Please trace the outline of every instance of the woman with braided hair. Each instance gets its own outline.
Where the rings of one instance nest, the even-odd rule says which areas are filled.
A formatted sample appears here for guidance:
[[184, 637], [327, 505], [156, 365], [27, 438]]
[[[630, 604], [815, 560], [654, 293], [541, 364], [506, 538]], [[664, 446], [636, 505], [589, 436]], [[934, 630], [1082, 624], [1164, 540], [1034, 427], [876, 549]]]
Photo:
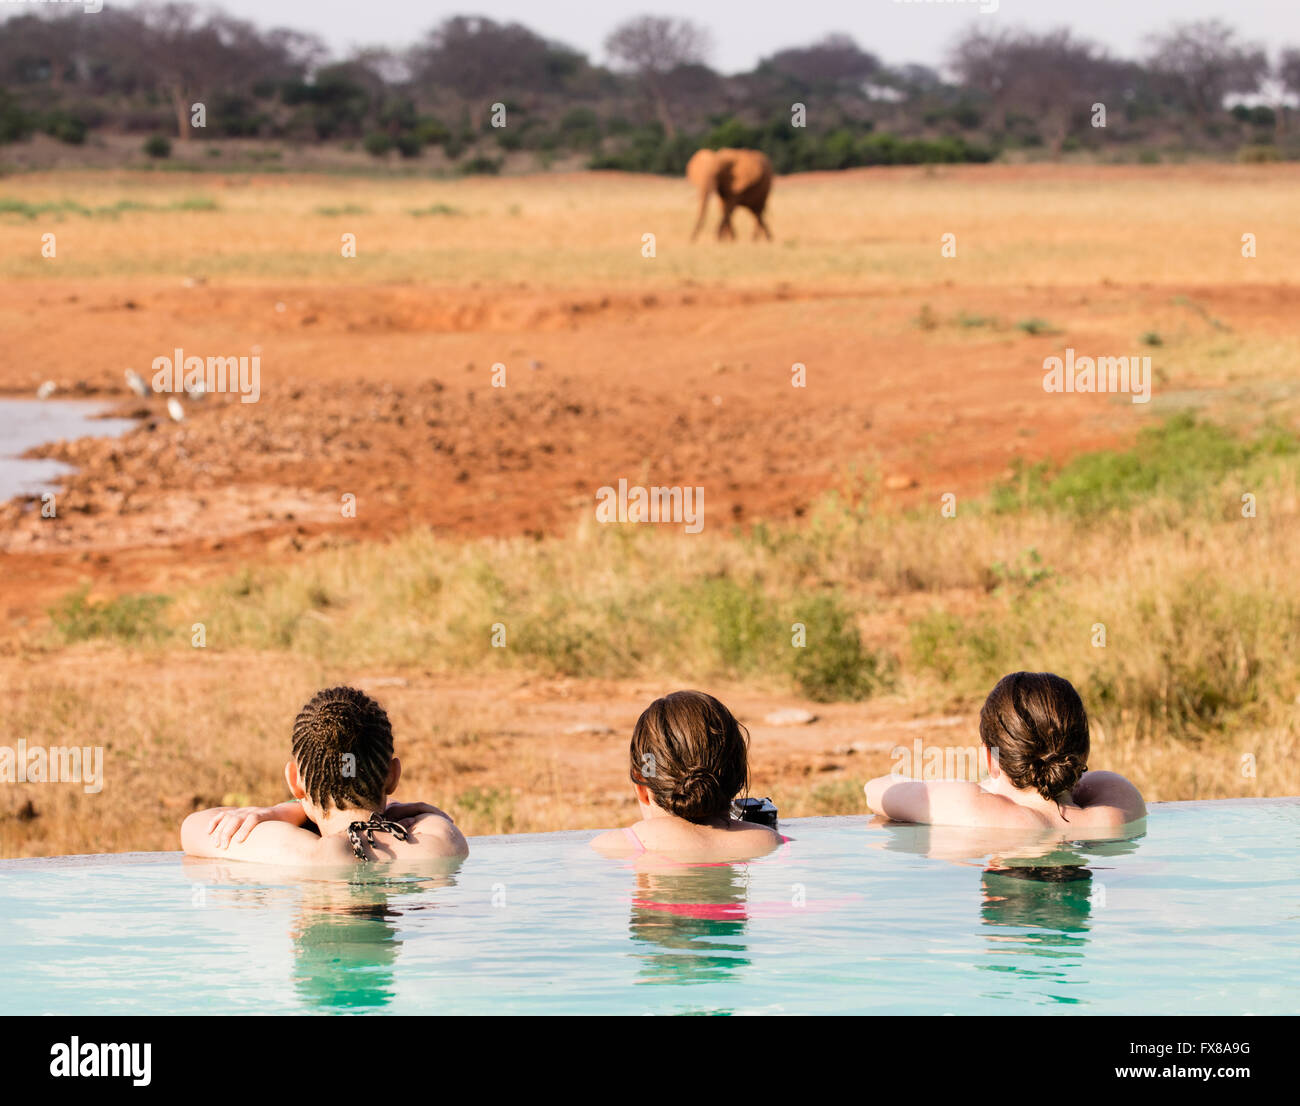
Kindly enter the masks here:
[[748, 734], [721, 701], [698, 691], [678, 691], [654, 701], [638, 719], [630, 743], [630, 776], [641, 817], [635, 825], [601, 834], [591, 845], [605, 855], [634, 858], [648, 853], [682, 862], [728, 862], [753, 858], [773, 851], [784, 839], [772, 828], [732, 817], [732, 800], [748, 787]]
[[984, 781], [918, 781], [891, 774], [866, 783], [867, 805], [872, 811], [896, 821], [945, 825], [1022, 828], [1066, 829], [1073, 838], [1091, 832], [1106, 834], [1145, 817], [1146, 807], [1136, 786], [1115, 772], [1089, 771], [1090, 738], [1087, 714], [1078, 693], [1068, 681], [1051, 673], [1015, 672], [999, 680], [982, 707], [979, 724], [982, 758], [988, 774]]
[[301, 865], [464, 857], [469, 853], [466, 840], [448, 816], [430, 804], [389, 802], [401, 776], [401, 763], [394, 755], [392, 728], [384, 708], [363, 693], [347, 686], [320, 690], [300, 711], [293, 726], [292, 756], [285, 766], [285, 780], [295, 800], [269, 808], [216, 808], [190, 814], [181, 827], [182, 846], [189, 855]]

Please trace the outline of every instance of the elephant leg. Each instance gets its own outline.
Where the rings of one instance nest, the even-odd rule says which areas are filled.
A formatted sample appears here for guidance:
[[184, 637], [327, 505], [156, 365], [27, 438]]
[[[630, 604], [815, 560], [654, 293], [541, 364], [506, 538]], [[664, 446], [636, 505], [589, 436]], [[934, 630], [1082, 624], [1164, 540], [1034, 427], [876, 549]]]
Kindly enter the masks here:
[[705, 221], [708, 203], [710, 196], [710, 190], [706, 188], [701, 193], [700, 203], [698, 215], [696, 223], [690, 237], [691, 242], [694, 242]]
[[764, 206], [760, 205], [751, 209], [756, 220], [756, 224], [753, 237], [756, 241], [759, 237], [760, 233], [765, 236], [768, 241], [772, 241], [772, 235], [763, 217]]
[[718, 228], [717, 236], [719, 240], [727, 239], [734, 240], [735, 235], [731, 220], [732, 214], [736, 206], [734, 202], [724, 200], [723, 215]]

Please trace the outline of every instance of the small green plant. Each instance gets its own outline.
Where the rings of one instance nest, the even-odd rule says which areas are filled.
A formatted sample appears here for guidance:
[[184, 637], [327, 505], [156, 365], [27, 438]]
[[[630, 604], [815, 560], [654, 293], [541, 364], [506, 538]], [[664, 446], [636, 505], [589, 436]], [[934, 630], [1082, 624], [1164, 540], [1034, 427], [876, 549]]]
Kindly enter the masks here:
[[1060, 333], [1060, 330], [1054, 327], [1047, 321], [1037, 317], [1020, 320], [1016, 324], [1016, 328], [1031, 336], [1051, 335]]
[[1002, 561], [994, 562], [990, 567], [990, 574], [1000, 587], [1029, 589], [1053, 578], [1054, 574], [1052, 570], [1044, 565], [1041, 556], [1036, 548], [1030, 547], [1019, 554], [1015, 561], [1009, 564]]
[[169, 597], [158, 595], [125, 595], [98, 602], [89, 601], [87, 585], [66, 596], [48, 611], [55, 630], [65, 643], [102, 639], [111, 639], [129, 643], [158, 640], [166, 632], [161, 620], [161, 613], [171, 601]]
[[1164, 344], [1161, 336], [1158, 332], [1152, 331], [1146, 331], [1140, 337], [1140, 341], [1145, 345], [1152, 347], [1160, 347]]
[[170, 139], [164, 135], [154, 134], [147, 138], [142, 147], [145, 154], [151, 158], [158, 159], [164, 159], [170, 157], [172, 150], [172, 144]]

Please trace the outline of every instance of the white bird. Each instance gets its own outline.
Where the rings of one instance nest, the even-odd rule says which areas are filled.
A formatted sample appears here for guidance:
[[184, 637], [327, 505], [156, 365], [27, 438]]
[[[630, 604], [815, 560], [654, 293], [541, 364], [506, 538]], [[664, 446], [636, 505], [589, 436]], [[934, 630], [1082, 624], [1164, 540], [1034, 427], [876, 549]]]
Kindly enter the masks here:
[[149, 396], [150, 390], [147, 382], [137, 373], [133, 370], [129, 368], [125, 370], [124, 376], [127, 384], [131, 391], [142, 398]]
[[52, 381], [46, 381], [37, 389], [37, 397], [42, 400], [47, 399], [56, 392], [56, 384]]
[[181, 422], [184, 418], [184, 411], [180, 401], [173, 396], [168, 398], [166, 406], [170, 416], [174, 421]]

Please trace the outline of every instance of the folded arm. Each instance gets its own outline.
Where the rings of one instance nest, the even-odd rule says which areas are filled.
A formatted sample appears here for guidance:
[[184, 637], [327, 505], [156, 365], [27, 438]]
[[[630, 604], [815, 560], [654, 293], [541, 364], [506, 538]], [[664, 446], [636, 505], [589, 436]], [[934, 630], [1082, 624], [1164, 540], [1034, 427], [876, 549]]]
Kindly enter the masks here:
[[874, 812], [899, 822], [956, 826], [1000, 826], [1015, 827], [1040, 825], [1041, 821], [1031, 812], [1002, 797], [987, 793], [975, 783], [956, 781], [914, 781], [891, 774], [869, 781], [865, 786], [868, 807]]
[[[292, 811], [278, 807], [251, 811], [241, 808], [221, 808], [193, 813], [184, 820], [181, 829], [181, 846], [187, 854], [198, 857], [248, 860], [275, 863], [301, 863], [318, 857], [321, 843], [320, 835], [286, 819], [295, 817]], [[285, 818], [266, 816], [269, 811], [279, 811]], [[297, 803], [280, 805], [298, 808], [298, 815], [303, 814]]]

